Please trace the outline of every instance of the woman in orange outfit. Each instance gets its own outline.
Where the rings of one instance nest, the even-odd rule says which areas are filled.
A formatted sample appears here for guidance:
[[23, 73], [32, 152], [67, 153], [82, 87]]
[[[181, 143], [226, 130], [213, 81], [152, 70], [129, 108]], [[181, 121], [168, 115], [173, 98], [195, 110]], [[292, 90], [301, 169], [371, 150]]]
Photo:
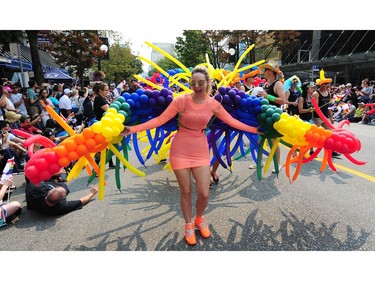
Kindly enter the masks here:
[[[151, 129], [162, 125], [179, 113], [179, 128], [172, 142], [170, 150], [170, 164], [176, 176], [180, 189], [180, 202], [185, 222], [185, 236], [186, 242], [190, 245], [196, 244], [195, 230], [195, 226], [199, 229], [202, 237], [206, 238], [210, 237], [210, 231], [207, 223], [203, 215], [208, 202], [208, 198], [210, 185], [210, 160], [209, 147], [205, 132], [206, 127], [209, 122], [212, 115], [216, 115], [217, 117], [236, 129], [258, 134], [257, 128], [246, 125], [234, 119], [222, 106], [219, 102], [210, 97], [211, 89], [211, 84], [207, 69], [200, 66], [193, 68], [190, 86], [193, 91], [191, 94], [186, 94], [178, 97], [173, 100], [168, 107], [160, 116], [140, 125], [132, 126], [126, 126], [122, 134], [124, 136], [133, 133]], [[197, 191], [196, 216], [192, 224], [192, 197], [191, 174], [195, 180]]]

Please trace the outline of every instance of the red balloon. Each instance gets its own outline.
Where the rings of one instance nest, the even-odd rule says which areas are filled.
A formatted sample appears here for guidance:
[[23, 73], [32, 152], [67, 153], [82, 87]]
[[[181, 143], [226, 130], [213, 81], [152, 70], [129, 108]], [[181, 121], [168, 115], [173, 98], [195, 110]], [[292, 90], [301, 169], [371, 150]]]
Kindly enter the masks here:
[[52, 175], [58, 172], [61, 168], [61, 166], [57, 163], [53, 163], [49, 165], [49, 170]]
[[43, 180], [49, 180], [52, 176], [51, 172], [48, 170], [44, 170], [40, 172], [39, 175], [40, 179]]
[[49, 165], [47, 161], [43, 158], [40, 158], [36, 160], [35, 163], [36, 168], [40, 171], [47, 170]]

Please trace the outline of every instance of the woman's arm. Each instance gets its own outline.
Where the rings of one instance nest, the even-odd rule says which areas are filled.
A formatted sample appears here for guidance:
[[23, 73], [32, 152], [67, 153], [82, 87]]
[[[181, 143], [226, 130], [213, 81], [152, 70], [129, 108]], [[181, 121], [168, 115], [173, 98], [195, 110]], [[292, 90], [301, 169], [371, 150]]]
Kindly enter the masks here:
[[220, 119], [230, 126], [239, 130], [240, 130], [256, 134], [258, 134], [258, 131], [256, 127], [253, 127], [245, 124], [233, 118], [218, 101], [214, 100], [216, 110], [214, 110], [214, 114]]

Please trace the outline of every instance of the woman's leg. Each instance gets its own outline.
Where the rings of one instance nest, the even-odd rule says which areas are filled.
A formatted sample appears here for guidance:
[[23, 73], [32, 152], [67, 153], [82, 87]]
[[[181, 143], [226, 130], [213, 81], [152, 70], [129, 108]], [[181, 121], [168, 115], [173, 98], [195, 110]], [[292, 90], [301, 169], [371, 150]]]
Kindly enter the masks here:
[[21, 205], [18, 201], [14, 201], [12, 202], [11, 202], [2, 206], [6, 211], [7, 213], [7, 217], [9, 217], [16, 213], [21, 207]]
[[186, 223], [191, 223], [192, 215], [192, 203], [191, 176], [191, 169], [189, 168], [187, 169], [182, 169], [174, 170], [175, 175], [180, 188], [180, 203], [183, 215]]
[[209, 190], [210, 184], [210, 167], [208, 166], [203, 166], [199, 167], [196, 167], [192, 168], [193, 177], [194, 177], [196, 183], [197, 193], [196, 212], [196, 216], [199, 217], [203, 216], [208, 203]]

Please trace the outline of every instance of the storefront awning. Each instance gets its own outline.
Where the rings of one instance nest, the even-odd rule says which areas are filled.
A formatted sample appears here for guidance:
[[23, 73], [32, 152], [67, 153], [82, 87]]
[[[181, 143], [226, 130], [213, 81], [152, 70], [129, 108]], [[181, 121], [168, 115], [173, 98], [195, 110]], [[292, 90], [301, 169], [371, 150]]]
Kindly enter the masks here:
[[[4, 67], [5, 68], [19, 70], [21, 69], [20, 62], [18, 59], [8, 59], [8, 61], [0, 61], [0, 67]], [[31, 71], [32, 69], [32, 63], [22, 60], [22, 65], [23, 71]]]

